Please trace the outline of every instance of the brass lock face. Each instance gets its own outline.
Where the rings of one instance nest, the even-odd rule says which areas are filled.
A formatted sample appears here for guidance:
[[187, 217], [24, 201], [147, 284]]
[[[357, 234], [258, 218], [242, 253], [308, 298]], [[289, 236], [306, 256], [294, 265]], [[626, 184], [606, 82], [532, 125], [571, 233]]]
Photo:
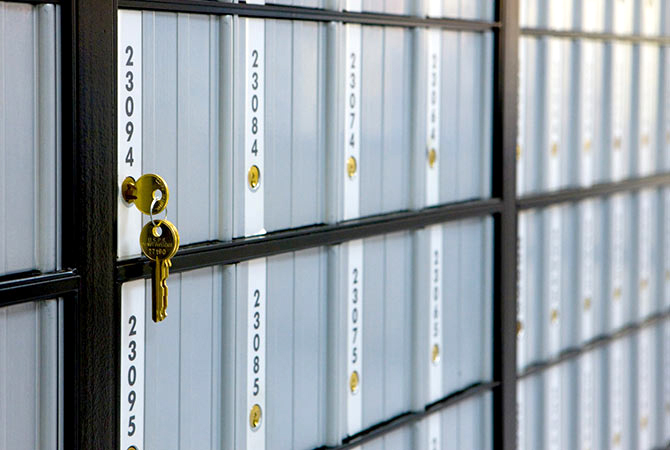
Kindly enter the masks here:
[[432, 168], [434, 167], [437, 160], [437, 151], [433, 148], [431, 148], [428, 153], [428, 159], [429, 167]]
[[439, 346], [438, 344], [434, 344], [432, 348], [431, 355], [431, 357], [433, 364], [438, 364], [440, 360], [440, 351]]
[[357, 371], [353, 371], [350, 376], [349, 383], [350, 392], [355, 393], [358, 391], [359, 385], [359, 376]]
[[249, 188], [253, 191], [257, 190], [260, 184], [260, 170], [257, 165], [252, 165], [249, 170], [247, 175]]
[[586, 140], [584, 144], [584, 152], [588, 153], [591, 149], [592, 145], [592, 143], [590, 139], [588, 140]]
[[166, 208], [169, 198], [169, 190], [166, 182], [161, 176], [154, 174], [144, 174], [137, 180], [130, 176], [125, 178], [122, 184], [121, 191], [124, 200], [128, 203], [134, 204], [143, 214], [148, 215], [157, 214], [161, 212]]
[[254, 404], [251, 409], [249, 417], [249, 424], [252, 430], [252, 431], [256, 431], [260, 426], [262, 418], [262, 411], [260, 405]]
[[346, 168], [349, 178], [353, 178], [356, 174], [357, 170], [357, 162], [355, 157], [354, 156], [350, 156], [347, 161], [346, 164]]
[[643, 416], [640, 420], [640, 426], [642, 429], [646, 429], [648, 425], [649, 419], [647, 416]]
[[647, 289], [649, 284], [649, 283], [648, 279], [644, 278], [645, 279], [640, 280], [640, 289], [643, 290]]

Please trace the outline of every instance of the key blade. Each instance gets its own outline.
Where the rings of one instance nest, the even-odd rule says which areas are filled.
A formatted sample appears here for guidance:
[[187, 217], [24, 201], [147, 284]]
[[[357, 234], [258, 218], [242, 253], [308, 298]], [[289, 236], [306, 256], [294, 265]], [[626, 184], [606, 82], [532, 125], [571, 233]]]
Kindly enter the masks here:
[[161, 316], [163, 297], [162, 263], [160, 260], [154, 262], [154, 269], [152, 279], [152, 320], [157, 323], [163, 320]]

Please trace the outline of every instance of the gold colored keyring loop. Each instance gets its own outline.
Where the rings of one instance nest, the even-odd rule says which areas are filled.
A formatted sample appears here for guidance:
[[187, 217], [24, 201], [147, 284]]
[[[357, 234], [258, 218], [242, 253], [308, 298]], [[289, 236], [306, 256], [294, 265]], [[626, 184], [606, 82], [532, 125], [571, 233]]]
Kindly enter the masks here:
[[150, 211], [150, 219], [152, 223], [154, 226], [158, 226], [155, 221], [153, 217], [153, 213], [152, 213], [154, 205], [156, 204], [158, 200], [154, 197], [151, 204], [149, 211]]
[[[155, 204], [161, 200], [154, 197], [151, 204], [149, 211], [150, 211], [150, 219], [154, 227], [158, 227], [160, 223], [156, 223], [155, 218], [154, 220], [152, 212]], [[168, 216], [168, 209], [166, 204], [165, 210], [164, 208], [165, 214], [164, 220], [167, 220]]]

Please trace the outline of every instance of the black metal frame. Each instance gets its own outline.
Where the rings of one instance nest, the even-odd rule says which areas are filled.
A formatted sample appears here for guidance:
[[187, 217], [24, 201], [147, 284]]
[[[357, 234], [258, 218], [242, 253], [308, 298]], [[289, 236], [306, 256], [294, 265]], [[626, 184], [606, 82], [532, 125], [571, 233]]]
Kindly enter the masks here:
[[[287, 252], [322, 246], [338, 244], [344, 242], [398, 231], [409, 230], [466, 218], [491, 215], [501, 212], [502, 201], [495, 199], [457, 203], [424, 209], [419, 211], [405, 211], [373, 216], [330, 225], [317, 225], [283, 231], [273, 232], [262, 236], [237, 239], [229, 242], [213, 241], [183, 246], [172, 259], [171, 273], [191, 270], [214, 265], [226, 265]], [[140, 278], [148, 278], [152, 276], [152, 265], [146, 257], [137, 257], [120, 261], [117, 265], [117, 282], [124, 282]]]
[[567, 30], [557, 30], [541, 28], [522, 28], [520, 31], [523, 36], [546, 37], [544, 36], [571, 39], [581, 39], [607, 41], [619, 41], [635, 43], [650, 43], [662, 45], [666, 45], [670, 44], [670, 36], [650, 36], [634, 34], [626, 35], [602, 32], [569, 31]]
[[493, 447], [499, 449], [512, 450], [517, 448], [516, 399], [516, 289], [517, 248], [516, 169], [518, 49], [519, 27], [519, 0], [497, 0], [496, 19], [502, 23], [501, 33], [496, 40], [494, 74], [495, 78], [493, 164], [493, 196], [503, 200], [503, 210], [495, 227], [494, 266], [493, 337], [493, 376], [500, 384], [493, 392]]
[[559, 355], [554, 358], [530, 364], [519, 373], [518, 378], [521, 379], [531, 376], [569, 360], [574, 360], [582, 354], [607, 345], [613, 341], [635, 333], [645, 328], [656, 325], [665, 321], [670, 320], [670, 309], [652, 315], [648, 317], [640, 322], [632, 323], [622, 327], [612, 332], [599, 335], [576, 347], [569, 348], [561, 351]]
[[426, 417], [467, 399], [484, 394], [498, 387], [500, 383], [496, 382], [480, 383], [475, 383], [461, 390], [455, 392], [439, 400], [428, 405], [422, 411], [412, 411], [401, 414], [381, 423], [377, 424], [343, 440], [343, 444], [336, 446], [323, 446], [315, 450], [342, 450], [355, 448], [381, 437], [402, 427], [410, 425], [419, 421]]
[[440, 19], [372, 13], [355, 13], [273, 5], [262, 6], [199, 0], [75, 0], [9, 0], [32, 4], [55, 3], [62, 5], [63, 134], [63, 267], [73, 268], [52, 274], [27, 273], [15, 278], [0, 277], [0, 306], [57, 297], [65, 299], [65, 447], [74, 449], [118, 448], [119, 351], [120, 287], [123, 282], [152, 275], [146, 258], [116, 261], [116, 21], [118, 8], [210, 14], [228, 14], [250, 17], [408, 27], [430, 27], [477, 32], [492, 32], [495, 38], [492, 167], [492, 198], [369, 217], [333, 225], [319, 225], [226, 242], [207, 242], [183, 247], [174, 258], [172, 271], [176, 272], [214, 265], [229, 264], [256, 258], [466, 218], [492, 216], [494, 223], [493, 379], [470, 386], [418, 411], [406, 412], [348, 438], [337, 449], [353, 448], [468, 398], [491, 391], [493, 398], [493, 448], [508, 450], [516, 449], [516, 379], [528, 377], [647, 326], [670, 319], [670, 311], [661, 312], [643, 321], [595, 338], [577, 348], [567, 349], [556, 358], [529, 366], [517, 377], [516, 362], [516, 223], [518, 211], [652, 187], [670, 185], [670, 173], [516, 198], [516, 173], [517, 43], [520, 36], [541, 36], [670, 44], [670, 37], [650, 37], [518, 28], [518, 0], [497, 0], [494, 21]]
[[63, 267], [75, 267], [82, 283], [75, 302], [66, 303], [65, 313], [66, 369], [64, 382], [66, 395], [65, 447], [75, 449], [105, 449], [118, 448], [118, 418], [120, 338], [118, 328], [121, 313], [115, 301], [114, 270], [116, 255], [116, 34], [117, 5], [115, 0], [63, 0], [61, 4], [62, 106], [62, 208]]
[[70, 270], [53, 273], [32, 275], [28, 277], [21, 277], [0, 282], [0, 307], [8, 306], [26, 302], [50, 299], [66, 296], [78, 292], [80, 282], [80, 278], [75, 271]]
[[580, 188], [569, 188], [552, 192], [526, 195], [517, 200], [517, 209], [522, 210], [537, 208], [541, 208], [560, 203], [581, 201], [590, 198], [607, 196], [618, 193], [638, 191], [642, 189], [655, 188], [670, 185], [670, 174], [659, 174], [645, 177], [628, 179], [617, 182], [613, 182], [597, 184], [590, 187]]
[[49, 1], [45, 0], [3, 0], [3, 2], [12, 3], [21, 3], [37, 5], [44, 4], [61, 4], [60, 0]]
[[409, 27], [436, 27], [455, 30], [470, 31], [484, 31], [496, 29], [501, 26], [498, 22], [444, 18], [432, 18], [392, 14], [379, 13], [338, 11], [304, 7], [279, 5], [268, 3], [264, 5], [258, 5], [242, 3], [224, 3], [206, 0], [119, 0], [119, 7], [125, 9], [178, 12], [220, 15], [234, 15], [242, 17], [327, 22], [340, 22], [370, 25]]

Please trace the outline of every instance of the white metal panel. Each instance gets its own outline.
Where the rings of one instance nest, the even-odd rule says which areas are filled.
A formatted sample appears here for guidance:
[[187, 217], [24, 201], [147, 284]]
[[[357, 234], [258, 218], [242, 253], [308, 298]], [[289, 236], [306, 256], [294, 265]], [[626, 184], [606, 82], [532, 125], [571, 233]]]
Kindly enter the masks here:
[[27, 4], [0, 2], [0, 191], [11, 194], [0, 197], [0, 273], [19, 272], [34, 269], [49, 271], [56, 269], [59, 251], [60, 179], [60, 41], [60, 15], [58, 7], [53, 5], [32, 6]]
[[58, 423], [63, 400], [59, 395], [62, 380], [59, 376], [63, 364], [62, 355], [58, 348], [62, 333], [62, 317], [59, 311], [59, 302], [55, 300], [23, 303], [22, 304], [0, 308], [0, 400], [0, 448], [22, 450], [53, 450], [60, 449], [59, 436], [62, 432], [62, 425]]

